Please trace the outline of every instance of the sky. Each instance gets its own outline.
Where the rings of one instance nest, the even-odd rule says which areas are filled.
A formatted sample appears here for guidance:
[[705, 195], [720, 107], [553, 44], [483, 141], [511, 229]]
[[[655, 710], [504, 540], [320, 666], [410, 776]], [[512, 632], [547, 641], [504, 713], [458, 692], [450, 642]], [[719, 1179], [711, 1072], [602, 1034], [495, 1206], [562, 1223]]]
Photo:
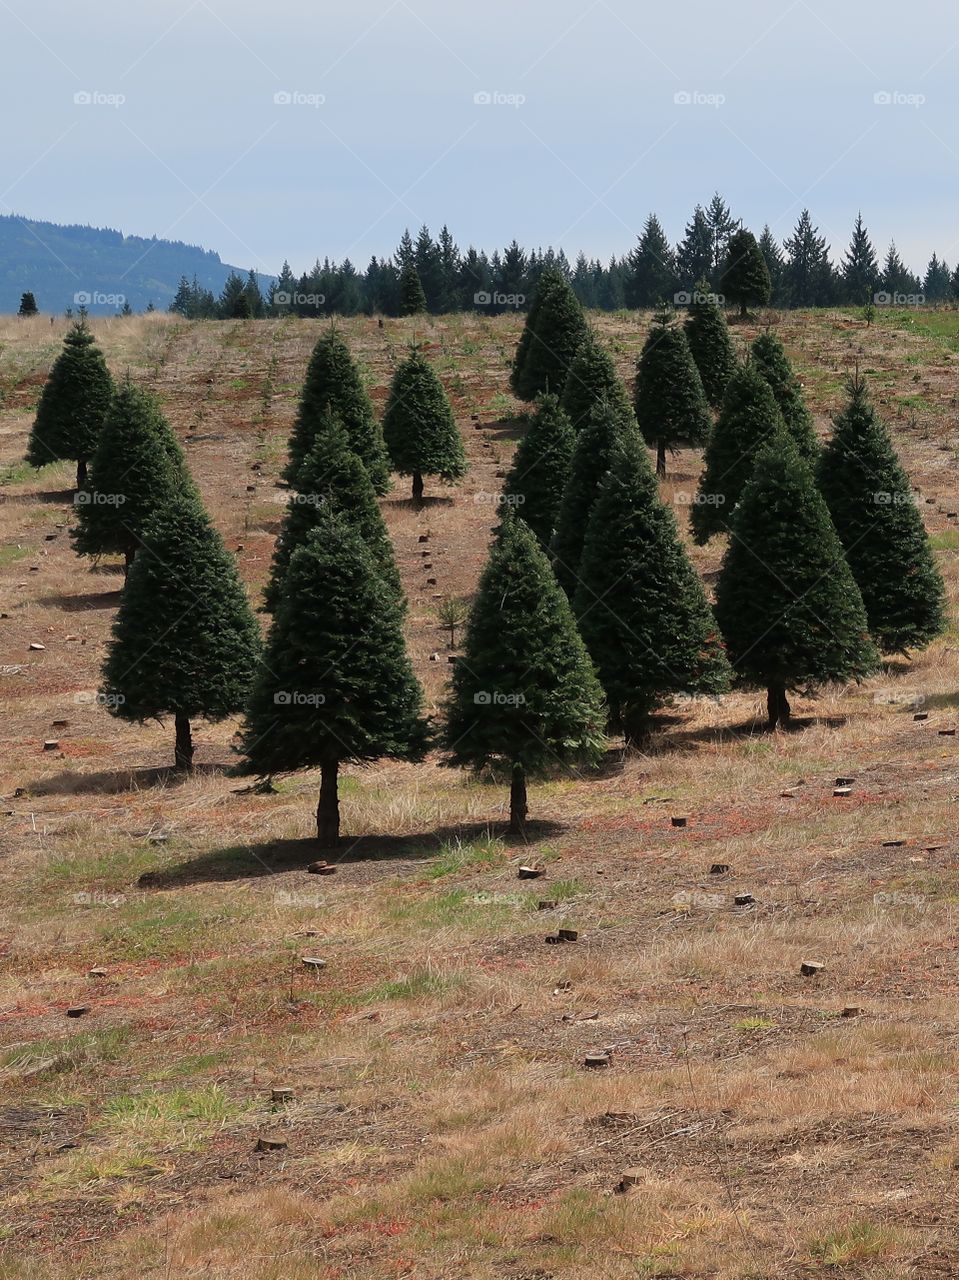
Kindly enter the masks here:
[[372, 254], [391, 254], [404, 228], [449, 226], [460, 247], [547, 246], [604, 258], [630, 250], [649, 211], [656, 211], [673, 241], [679, 238], [694, 206], [719, 189], [737, 217], [758, 234], [767, 221], [781, 241], [806, 205], [838, 259], [860, 208], [880, 256], [893, 238], [907, 264], [920, 271], [934, 249], [953, 266], [959, 261], [959, 11], [940, 0], [915, 0], [907, 7], [889, 0], [737, 0], [636, 5], [623, 0], [482, 0], [355, 0], [336, 6], [302, 0], [88, 0], [0, 0], [2, 147], [0, 211], [65, 223], [84, 223], [197, 243], [235, 264], [275, 274], [286, 257], [298, 273], [326, 255], [364, 267]]

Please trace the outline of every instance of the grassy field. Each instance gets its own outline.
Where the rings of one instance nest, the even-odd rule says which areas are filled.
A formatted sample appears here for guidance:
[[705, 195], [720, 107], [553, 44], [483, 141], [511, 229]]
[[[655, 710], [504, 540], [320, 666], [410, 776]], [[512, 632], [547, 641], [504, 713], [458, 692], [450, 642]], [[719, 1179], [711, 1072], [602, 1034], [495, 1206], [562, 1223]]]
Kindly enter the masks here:
[[[915, 661], [896, 660], [870, 682], [795, 700], [795, 731], [769, 736], [757, 729], [761, 696], [744, 693], [668, 708], [646, 753], [611, 751], [595, 775], [564, 775], [530, 787], [531, 847], [503, 840], [505, 791], [429, 762], [347, 770], [342, 789], [346, 850], [334, 877], [308, 875], [317, 776], [294, 775], [263, 795], [229, 773], [235, 724], [196, 727], [198, 774], [171, 778], [172, 726], [127, 727], [96, 703], [98, 672], [121, 581], [117, 564], [79, 562], [70, 549], [70, 464], [34, 472], [20, 464], [35, 403], [67, 322], [0, 320], [0, 956], [0, 1277], [36, 1280], [136, 1277], [278, 1280], [714, 1277], [719, 1280], [844, 1276], [928, 1280], [959, 1274], [959, 734], [959, 643], [954, 629]], [[206, 501], [254, 596], [263, 588], [285, 495], [276, 485], [309, 351], [324, 325], [293, 319], [195, 324], [155, 315], [91, 322], [112, 367], [155, 389], [179, 434]], [[379, 407], [409, 339], [424, 341], [452, 399], [471, 460], [467, 481], [414, 510], [402, 483], [382, 502], [410, 602], [409, 648], [434, 710], [442, 699], [450, 651], [436, 613], [445, 597], [470, 595], [481, 567], [518, 427], [507, 371], [522, 319], [470, 316], [342, 323]], [[884, 313], [869, 327], [853, 312], [770, 316], [800, 374], [821, 435], [856, 363], [893, 428], [956, 604], [959, 313]], [[627, 378], [645, 334], [645, 316], [593, 317]], [[676, 456], [663, 490], [683, 519], [701, 459]], [[545, 877], [520, 882], [516, 867], [535, 856]], [[710, 581], [720, 548], [692, 552]], [[564, 924], [580, 936], [557, 948], [543, 938]], [[610, 1048], [609, 1066], [587, 1070], [585, 1057]], [[850, 797], [832, 796], [838, 776], [855, 779]]]

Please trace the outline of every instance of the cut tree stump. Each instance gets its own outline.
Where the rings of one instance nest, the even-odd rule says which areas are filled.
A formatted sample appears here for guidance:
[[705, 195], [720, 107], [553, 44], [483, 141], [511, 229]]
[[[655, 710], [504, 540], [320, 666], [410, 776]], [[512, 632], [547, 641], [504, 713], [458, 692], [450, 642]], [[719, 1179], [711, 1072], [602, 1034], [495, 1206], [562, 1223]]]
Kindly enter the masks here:
[[60, 744], [59, 740], [45, 740], [43, 744], [43, 751], [53, 751], [59, 749]]
[[840, 777], [836, 777], [834, 785], [836, 787], [851, 787], [855, 781], [855, 777], [841, 776]]
[[710, 866], [709, 873], [711, 875], [724, 875], [728, 873], [730, 869], [729, 864], [721, 863], [714, 863]]
[[541, 911], [554, 910], [558, 906], [558, 902], [554, 900], [539, 900], [537, 904], [537, 910]]
[[265, 1152], [272, 1152], [286, 1149], [288, 1145], [287, 1137], [276, 1134], [263, 1134], [258, 1137], [256, 1145], [256, 1151]]
[[741, 893], [734, 896], [734, 904], [737, 906], [747, 906], [754, 905], [756, 901], [753, 895], [747, 892], [748, 893]]
[[807, 977], [811, 977], [816, 976], [824, 970], [825, 966], [822, 962], [812, 961], [802, 961], [800, 967], [800, 975]]
[[675, 828], [686, 828], [688, 820], [686, 816], [671, 816], [671, 825]]
[[286, 1104], [292, 1102], [295, 1096], [294, 1088], [285, 1086], [272, 1087], [271, 1094], [271, 1101], [275, 1104]]
[[324, 860], [318, 860], [309, 864], [307, 868], [308, 873], [320, 875], [330, 875], [335, 874], [337, 868]]
[[564, 942], [575, 942], [578, 938], [578, 931], [575, 929], [563, 927], [557, 931], [559, 939]]
[[543, 873], [541, 868], [529, 865], [521, 865], [518, 869], [518, 878], [522, 880], [527, 880], [539, 878]]
[[921, 721], [927, 721], [929, 717], [927, 712], [919, 712], [914, 714], [913, 719], [918, 722]]
[[612, 1059], [611, 1054], [607, 1051], [603, 1051], [586, 1054], [583, 1063], [584, 1067], [588, 1069], [601, 1069], [608, 1068], [611, 1064]]
[[838, 798], [844, 798], [850, 796], [852, 793], [852, 786], [836, 786], [833, 791], [833, 797]]
[[938, 736], [956, 736], [956, 729], [953, 727], [938, 730]]
[[897, 838], [895, 839], [887, 840], [882, 842], [882, 847], [886, 848], [899, 847], [904, 846], [906, 842], [905, 839]]
[[858, 1017], [862, 1014], [862, 1010], [860, 1007], [852, 1006], [846, 1006], [842, 1009], [841, 1016], [844, 1018], [854, 1018]]
[[108, 976], [108, 970], [101, 966], [95, 966], [88, 971], [87, 976], [91, 978], [99, 979]]
[[90, 1010], [89, 1004], [82, 1004], [69, 1007], [66, 1010], [66, 1016], [72, 1018], [78, 1018], [87, 1014]]
[[316, 970], [320, 970], [326, 967], [326, 960], [316, 957], [302, 957], [301, 962], [304, 966]]
[[546, 944], [552, 945], [561, 944], [564, 940], [557, 934], [551, 934], [546, 936], [544, 940]]
[[621, 1179], [614, 1189], [617, 1194], [624, 1194], [645, 1182], [646, 1175], [644, 1170], [637, 1168], [633, 1168], [625, 1171]]
[[30, 651], [45, 651], [45, 645], [39, 642], [31, 642], [28, 647]]

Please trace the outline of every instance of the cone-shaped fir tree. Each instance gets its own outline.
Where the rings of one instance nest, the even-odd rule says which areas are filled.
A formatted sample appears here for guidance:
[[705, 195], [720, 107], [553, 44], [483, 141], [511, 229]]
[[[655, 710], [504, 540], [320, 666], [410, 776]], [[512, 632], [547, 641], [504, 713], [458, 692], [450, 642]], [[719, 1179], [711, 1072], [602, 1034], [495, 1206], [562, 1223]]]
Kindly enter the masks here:
[[102, 353], [82, 318], [72, 326], [65, 339], [63, 349], [55, 361], [42, 391], [27, 448], [27, 462], [38, 467], [62, 459], [74, 460], [77, 465], [77, 489], [81, 488], [86, 480], [88, 463], [94, 454], [113, 393], [113, 384]]
[[364, 762], [381, 758], [418, 759], [425, 753], [428, 737], [427, 723], [421, 718], [422, 694], [405, 649], [401, 612], [370, 551], [356, 531], [341, 518], [330, 514], [294, 553], [284, 580], [284, 593], [267, 640], [265, 656], [252, 693], [243, 734], [243, 748], [251, 769], [262, 776], [314, 766], [322, 770], [316, 832], [323, 847], [334, 846], [339, 836], [338, 770], [342, 761]]
[[708, 440], [704, 456], [705, 464], [690, 513], [692, 531], [697, 542], [703, 545], [712, 536], [727, 529], [736, 505], [753, 470], [756, 458], [765, 441], [785, 426], [770, 386], [754, 367], [747, 365], [737, 369], [728, 384], [720, 414]]
[[801, 457], [811, 466], [815, 467], [820, 451], [810, 414], [805, 404], [800, 385], [780, 340], [768, 331], [755, 338], [751, 348], [751, 364], [770, 386], [787, 430], [793, 438]]
[[595, 762], [601, 752], [605, 714], [601, 689], [567, 600], [556, 583], [542, 548], [520, 517], [506, 511], [482, 575], [467, 626], [464, 655], [454, 668], [445, 735], [451, 763], [481, 770], [493, 767], [510, 777], [510, 832], [522, 834], [527, 816], [527, 779], [558, 765]]
[[525, 328], [518, 345], [511, 376], [511, 387], [518, 398], [531, 402], [539, 392], [550, 391], [562, 395], [570, 365], [587, 333], [587, 325], [582, 308], [570, 285], [558, 271], [548, 268], [542, 274], [537, 286], [537, 292], [528, 314]]
[[466, 474], [467, 466], [461, 435], [456, 425], [449, 400], [439, 378], [420, 350], [414, 347], [409, 356], [396, 370], [391, 385], [383, 422], [383, 431], [393, 470], [412, 477], [412, 498], [418, 502], [423, 498], [423, 476], [434, 475], [449, 483]]
[[144, 530], [142, 544], [131, 569], [114, 626], [103, 670], [102, 700], [114, 716], [137, 722], [173, 716], [175, 725], [175, 768], [191, 772], [193, 765], [192, 720], [200, 718], [216, 721], [243, 710], [250, 693], [260, 651], [260, 633], [233, 560], [194, 492], [182, 494], [158, 511]]
[[422, 313], [427, 310], [427, 301], [419, 274], [414, 263], [410, 260], [402, 266], [399, 277], [399, 304], [400, 314], [406, 316]]
[[616, 444], [623, 436], [635, 433], [635, 427], [625, 425], [620, 417], [604, 402], [594, 409], [589, 422], [578, 435], [572, 459], [569, 478], [563, 493], [550, 550], [555, 576], [570, 600], [576, 592], [579, 566], [589, 519], [603, 476], [610, 466]]
[[740, 227], [731, 237], [728, 244], [725, 264], [720, 283], [720, 290], [728, 302], [738, 305], [741, 317], [746, 317], [748, 306], [764, 306], [769, 302], [771, 291], [771, 278], [765, 258], [752, 232]]
[[612, 359], [600, 344], [594, 333], [590, 332], [581, 344], [570, 366], [561, 398], [561, 405], [577, 433], [587, 424], [596, 405], [604, 401], [629, 425], [636, 425], [627, 387], [616, 372]]
[[572, 426], [554, 394], [544, 393], [538, 397], [525, 434], [517, 448], [511, 469], [504, 482], [503, 493], [507, 505], [514, 506], [544, 547], [548, 549], [556, 524], [564, 490], [569, 478], [576, 437]]
[[700, 376], [682, 329], [674, 324], [667, 310], [662, 308], [652, 325], [637, 364], [634, 405], [639, 426], [646, 443], [657, 450], [656, 472], [663, 477], [666, 473], [666, 453], [680, 447], [705, 445], [709, 435], [711, 416]]
[[865, 607], [824, 500], [788, 433], [781, 427], [761, 449], [752, 476], [733, 515], [730, 541], [725, 553], [716, 592], [715, 612], [734, 669], [744, 684], [766, 688], [769, 728], [788, 724], [790, 712], [787, 691], [834, 681], [858, 680], [876, 669], [879, 658], [869, 636]]
[[389, 463], [381, 431], [359, 370], [352, 358], [346, 342], [338, 331], [332, 329], [315, 344], [307, 370], [289, 446], [289, 459], [283, 477], [295, 486], [298, 468], [309, 452], [326, 412], [331, 409], [341, 420], [347, 432], [350, 446], [365, 465], [376, 493], [385, 494], [390, 486]]
[[700, 580], [681, 543], [673, 514], [660, 499], [657, 481], [644, 448], [636, 436], [628, 435], [616, 445], [611, 467], [604, 478], [590, 516], [574, 600], [574, 612], [604, 688], [610, 712], [610, 728], [623, 732], [628, 743], [637, 743], [648, 731], [650, 714], [663, 697], [672, 693], [717, 694], [728, 689], [731, 674], [719, 631]]
[[88, 482], [74, 495], [78, 524], [73, 533], [75, 550], [82, 555], [123, 554], [127, 570], [142, 540], [143, 532], [153, 516], [180, 494], [198, 496], [179, 443], [154, 396], [127, 380], [116, 389], [91, 464]]
[[849, 381], [849, 401], [834, 421], [834, 434], [822, 453], [817, 475], [819, 487], [829, 509], [865, 605], [870, 632], [881, 650], [892, 653], [924, 648], [945, 626], [945, 597], [943, 584], [920, 514], [886, 428], [869, 401], [865, 382], [859, 376]]
[[264, 594], [264, 609], [274, 614], [283, 596], [285, 576], [292, 556], [329, 512], [339, 515], [359, 533], [369, 547], [379, 570], [401, 608], [405, 611], [405, 602], [391, 542], [368, 474], [360, 459], [350, 448], [347, 433], [340, 419], [328, 409], [310, 452], [299, 468], [295, 490], [291, 495], [286, 515], [275, 544], [270, 578]]
[[725, 315], [710, 292], [708, 283], [701, 281], [696, 286], [684, 325], [684, 332], [693, 358], [699, 372], [706, 398], [713, 409], [719, 409], [728, 383], [736, 367], [736, 359], [731, 343]]

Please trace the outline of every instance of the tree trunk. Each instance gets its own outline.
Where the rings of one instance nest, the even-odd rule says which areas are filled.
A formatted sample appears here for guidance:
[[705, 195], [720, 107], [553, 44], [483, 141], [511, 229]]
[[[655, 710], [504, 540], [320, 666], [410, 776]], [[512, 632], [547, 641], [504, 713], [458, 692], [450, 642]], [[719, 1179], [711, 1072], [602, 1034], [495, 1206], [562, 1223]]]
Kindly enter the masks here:
[[412, 498], [414, 502], [418, 503], [422, 502], [424, 489], [423, 475], [419, 472], [414, 472], [412, 476]]
[[524, 766], [514, 763], [512, 775], [510, 795], [510, 818], [508, 830], [509, 834], [518, 835], [523, 835], [525, 831], [525, 825], [528, 814], [526, 776]]
[[657, 443], [657, 450], [656, 473], [658, 477], [666, 477], [666, 442], [660, 439]]
[[649, 714], [645, 706], [630, 707], [622, 717], [622, 725], [625, 743], [626, 747], [634, 747], [640, 744], [649, 734]]
[[784, 728], [788, 727], [790, 716], [790, 707], [786, 693], [785, 685], [780, 682], [769, 684], [767, 691], [768, 729], [773, 730], [780, 726]]
[[321, 783], [317, 811], [317, 836], [321, 847], [328, 848], [335, 846], [339, 838], [340, 823], [338, 793], [338, 759], [323, 761], [321, 768]]
[[745, 301], [741, 300], [740, 306], [740, 310], [739, 314], [741, 319], [747, 319], [747, 306]]
[[76, 480], [76, 486], [79, 491], [84, 485], [87, 478], [87, 460], [83, 458], [77, 459]]
[[125, 580], [127, 578], [136, 553], [135, 549], [126, 548], [124, 552], [124, 564], [123, 571]]
[[189, 773], [193, 773], [193, 761], [194, 751], [190, 720], [184, 713], [175, 713], [175, 767], [177, 771]]

